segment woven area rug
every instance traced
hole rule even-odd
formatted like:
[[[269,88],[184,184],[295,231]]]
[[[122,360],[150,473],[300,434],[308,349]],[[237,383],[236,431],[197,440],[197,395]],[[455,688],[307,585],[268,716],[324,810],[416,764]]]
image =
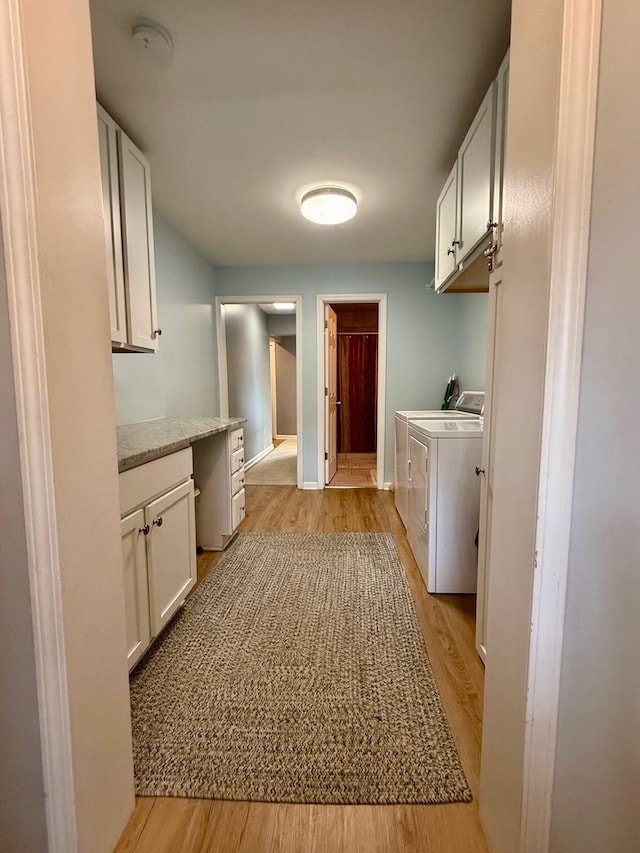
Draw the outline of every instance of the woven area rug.
[[[391,534],[293,534],[255,533],[241,534],[131,676],[131,692],[136,788],[138,794],[304,803],[440,803],[472,799],[443,710],[425,650],[406,577]]]
[[[297,485],[297,439],[285,439],[263,459],[245,472],[245,481],[247,485]]]

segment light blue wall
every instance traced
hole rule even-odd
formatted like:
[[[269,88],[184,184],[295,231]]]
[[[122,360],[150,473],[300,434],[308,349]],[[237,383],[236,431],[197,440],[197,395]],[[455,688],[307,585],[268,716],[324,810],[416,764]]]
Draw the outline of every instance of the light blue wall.
[[[202,415],[211,416],[219,414],[219,405],[214,311],[213,306],[215,268],[188,243],[158,214],[154,212],[154,226],[158,319],[162,333],[157,354],[115,353],[113,357],[117,423],[122,424],[171,415],[194,416]]]
[[[229,304],[222,307],[225,326],[227,361],[228,395],[229,414],[233,417],[243,417],[247,419],[244,429],[245,460],[250,461],[272,444],[270,367],[269,336],[267,326],[267,315],[255,304]]]
[[[477,294],[449,294],[448,298],[455,299],[459,306],[458,320],[459,326],[459,356],[456,368],[462,390],[485,390],[486,373],[488,306],[488,294],[484,293]]]
[[[216,294],[222,297],[270,294],[302,296],[302,338],[298,346],[298,357],[302,358],[302,382],[304,482],[317,482],[317,411],[318,399],[316,355],[317,351],[316,294],[386,293],[388,297],[386,427],[385,481],[393,481],[393,414],[395,410],[409,408],[439,408],[449,373],[458,369],[460,354],[460,331],[459,316],[462,310],[460,296],[438,296],[424,287],[434,274],[432,264],[404,263],[321,265],[296,265],[257,267],[229,267],[216,269]]]

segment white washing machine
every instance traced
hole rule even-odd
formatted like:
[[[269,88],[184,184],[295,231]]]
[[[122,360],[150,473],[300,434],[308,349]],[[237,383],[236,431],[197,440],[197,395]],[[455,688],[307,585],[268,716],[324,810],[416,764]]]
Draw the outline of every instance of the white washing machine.
[[[407,537],[429,593],[475,593],[477,585],[477,550],[475,539],[479,523],[480,486],[475,467],[480,465],[483,426],[480,420],[459,419],[450,421],[440,420],[422,420],[409,422],[408,437],[411,476],[408,491],[408,514]]]
[[[410,468],[408,434],[409,425],[411,421],[427,419],[458,420],[477,420],[482,416],[484,408],[484,391],[466,391],[461,393],[453,409],[445,410],[416,410],[396,411],[394,425],[395,448],[394,457],[394,496],[396,508],[405,527],[408,528],[408,491],[410,475]]]

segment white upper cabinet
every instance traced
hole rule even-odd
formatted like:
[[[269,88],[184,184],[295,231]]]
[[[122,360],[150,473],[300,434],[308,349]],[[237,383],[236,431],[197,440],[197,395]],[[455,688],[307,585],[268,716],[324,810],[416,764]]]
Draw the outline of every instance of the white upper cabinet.
[[[496,78],[496,98],[494,176],[493,207],[492,220],[498,224],[495,236],[497,247],[497,253],[495,257],[495,264],[498,268],[501,263],[501,254],[503,223],[503,186],[505,154],[508,95],[509,65],[509,52],[507,52]]]
[[[157,323],[153,228],[149,163],[142,153],[122,131],[118,130],[118,145],[125,291],[127,297],[129,328],[129,342],[133,347],[156,351],[158,330]]]
[[[457,213],[458,194],[457,167],[457,162],[449,175],[437,202],[436,224],[437,222],[436,239],[435,272],[435,286],[438,291],[454,272],[456,268],[457,224],[458,220]]]
[[[111,339],[114,344],[127,345],[127,328],[121,229],[117,143],[117,126],[108,114],[98,105],[98,126],[105,235],[107,254],[109,301],[111,332]]]
[[[459,150],[457,162],[458,178],[458,240],[456,260],[459,263],[465,260],[491,232],[492,215],[495,129],[495,83],[492,83]]]
[[[454,167],[448,178],[438,199],[436,213],[435,289],[438,293],[447,290],[469,292],[488,291],[489,268],[494,260],[499,261],[499,255],[493,258],[499,248],[501,237],[502,213],[502,191],[509,57],[507,53],[497,77],[488,90],[460,147]]]
[[[153,227],[149,164],[146,158],[106,112],[98,104],[98,123],[107,255],[112,348],[116,351],[157,351],[159,331],[157,322]]]

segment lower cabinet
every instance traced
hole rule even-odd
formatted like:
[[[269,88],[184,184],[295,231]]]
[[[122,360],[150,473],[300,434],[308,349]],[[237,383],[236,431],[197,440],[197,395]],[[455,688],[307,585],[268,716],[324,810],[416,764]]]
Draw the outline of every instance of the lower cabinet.
[[[194,490],[191,449],[187,449],[120,474],[120,490],[122,518],[121,526],[127,634],[127,656],[130,669],[135,665],[157,635],[171,619],[195,584],[197,576],[196,561]]]
[[[233,538],[239,525],[245,517],[245,456],[243,428],[239,428],[214,435],[193,443],[194,476],[200,490],[197,509],[197,545],[204,550],[224,550]]]

